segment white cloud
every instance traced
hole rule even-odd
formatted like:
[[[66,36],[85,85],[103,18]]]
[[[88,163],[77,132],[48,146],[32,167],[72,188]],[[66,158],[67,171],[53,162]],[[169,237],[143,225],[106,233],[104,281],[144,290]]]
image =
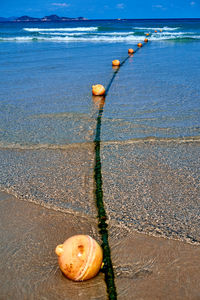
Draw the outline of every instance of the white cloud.
[[[124,3],[119,3],[119,5],[118,3],[116,7],[119,9],[124,9],[125,7]]]
[[[71,5],[67,3],[51,3],[51,5],[59,7],[68,7]]]

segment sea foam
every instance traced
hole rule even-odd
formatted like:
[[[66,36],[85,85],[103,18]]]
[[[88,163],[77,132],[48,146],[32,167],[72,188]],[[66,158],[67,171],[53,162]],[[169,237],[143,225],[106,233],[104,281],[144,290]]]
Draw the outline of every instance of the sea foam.
[[[98,27],[77,27],[73,28],[23,28],[23,30],[30,32],[37,32],[46,31],[51,32],[60,31],[64,31],[68,32],[73,31],[94,31],[98,29]]]

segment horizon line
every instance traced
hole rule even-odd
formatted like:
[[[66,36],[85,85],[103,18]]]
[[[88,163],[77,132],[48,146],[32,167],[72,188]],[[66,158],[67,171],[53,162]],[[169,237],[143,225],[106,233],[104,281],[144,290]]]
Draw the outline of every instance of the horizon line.
[[[93,18],[95,19],[83,17],[81,15],[81,18],[85,18],[87,20],[85,21],[102,20],[119,20],[117,21],[126,20],[168,20],[187,19],[196,19],[200,20],[200,17],[174,17],[156,18],[122,18]],[[56,14],[50,14],[52,15],[48,15],[41,17],[36,17],[28,15],[24,15],[15,17],[16,19],[21,17],[26,16],[31,18],[42,19],[42,18],[54,15]],[[78,17],[72,17],[62,16],[56,15],[61,18],[66,18],[73,19],[80,18],[80,16]],[[12,18],[15,16],[6,17],[0,16],[0,18],[4,18],[7,19]],[[8,21],[11,22],[12,22],[12,20]],[[82,20],[80,21],[84,21],[86,20]]]

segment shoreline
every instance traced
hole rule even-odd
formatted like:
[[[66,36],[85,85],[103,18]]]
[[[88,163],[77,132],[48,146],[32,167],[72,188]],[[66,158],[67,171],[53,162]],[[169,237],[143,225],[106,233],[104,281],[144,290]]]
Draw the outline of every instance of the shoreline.
[[[1,295],[2,299],[52,299],[63,297],[67,299],[107,299],[104,277],[102,273],[93,279],[82,283],[75,283],[65,278],[60,272],[54,252],[55,246],[70,236],[76,234],[89,234],[99,241],[97,223],[70,214],[53,211],[34,204],[19,200],[11,195],[0,192],[1,218],[1,227],[0,234],[2,243],[1,248],[1,283]],[[119,234],[119,228],[109,222],[110,243],[118,295],[118,299],[142,299],[197,299],[200,292],[197,284],[200,276],[198,265],[200,247],[177,241],[153,237],[125,230]]]
[[[119,226],[158,237],[162,236],[166,238],[199,244],[200,239],[199,224],[197,213],[199,209],[199,146],[199,142],[176,143],[172,142],[166,143],[155,143],[149,142],[137,143],[128,141],[127,143],[122,142],[106,143],[101,143],[102,174],[104,200],[107,217]],[[44,207],[90,219],[94,221],[97,214],[94,196],[94,143],[85,143],[63,149],[19,150],[0,149],[0,162],[2,167],[0,188],[5,191],[23,200],[39,204]]]

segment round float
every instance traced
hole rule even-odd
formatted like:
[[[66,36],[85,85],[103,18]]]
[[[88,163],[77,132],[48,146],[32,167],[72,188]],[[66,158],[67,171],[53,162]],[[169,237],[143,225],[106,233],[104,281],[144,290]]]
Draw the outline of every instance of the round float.
[[[76,235],[67,239],[64,243],[57,246],[55,250],[56,254],[57,254],[58,258],[59,267],[66,277],[74,281],[82,281],[90,279],[97,275],[101,267],[103,258],[103,253],[102,249],[99,245],[93,238],[88,235]]]

